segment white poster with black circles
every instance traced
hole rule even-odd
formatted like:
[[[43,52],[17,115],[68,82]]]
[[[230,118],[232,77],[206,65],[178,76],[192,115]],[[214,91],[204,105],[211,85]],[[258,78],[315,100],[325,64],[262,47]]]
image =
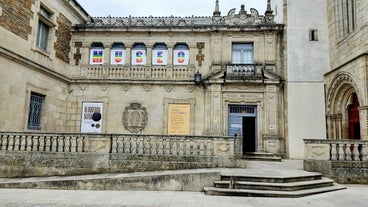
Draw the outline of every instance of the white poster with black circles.
[[[103,103],[93,102],[83,102],[82,112],[81,123],[81,132],[84,133],[101,133],[102,131],[102,121],[103,107]]]

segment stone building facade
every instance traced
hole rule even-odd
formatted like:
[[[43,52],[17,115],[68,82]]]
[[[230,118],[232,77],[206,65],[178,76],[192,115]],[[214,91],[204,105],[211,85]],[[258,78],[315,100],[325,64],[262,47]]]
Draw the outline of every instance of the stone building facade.
[[[283,24],[275,23],[270,1],[265,15],[260,15],[256,9],[247,10],[246,6],[242,5],[239,11],[232,9],[223,17],[217,0],[212,17],[117,17],[91,18],[76,1],[56,0],[31,0],[23,2],[0,0],[0,29],[1,33],[0,40],[0,81],[1,112],[0,129],[4,131],[95,133],[206,136],[210,135],[235,137],[237,153],[264,151],[285,155],[285,98],[283,81],[286,77],[283,62],[284,41],[283,36]],[[17,16],[24,25],[16,24],[17,19],[11,16],[19,6]]]
[[[326,86],[326,98],[327,134],[329,139],[357,139],[368,140],[367,123],[367,105],[368,101],[367,92],[367,43],[368,39],[366,34],[368,29],[367,24],[368,16],[365,12],[368,7],[368,2],[363,0],[350,0],[336,1],[328,0],[328,15],[330,39],[330,53],[331,67],[329,72],[325,74]]]
[[[304,159],[304,144],[303,139],[326,139],[325,106],[324,90],[325,90],[324,74],[329,71],[329,40],[327,16],[327,2],[319,0],[310,0],[306,1],[300,0],[271,0],[273,10],[274,10],[276,22],[285,24],[284,40],[285,42],[283,63],[285,70],[285,97],[285,114],[286,118],[285,137],[289,156],[293,158]]]

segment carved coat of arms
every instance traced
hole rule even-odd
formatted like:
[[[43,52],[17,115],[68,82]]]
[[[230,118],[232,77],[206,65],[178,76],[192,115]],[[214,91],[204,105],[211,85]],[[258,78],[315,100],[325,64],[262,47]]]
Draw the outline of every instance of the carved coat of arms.
[[[148,113],[145,107],[138,103],[131,103],[130,106],[125,107],[125,111],[124,109],[122,120],[123,118],[123,125],[125,129],[132,133],[139,133],[144,130],[147,125],[148,119]]]

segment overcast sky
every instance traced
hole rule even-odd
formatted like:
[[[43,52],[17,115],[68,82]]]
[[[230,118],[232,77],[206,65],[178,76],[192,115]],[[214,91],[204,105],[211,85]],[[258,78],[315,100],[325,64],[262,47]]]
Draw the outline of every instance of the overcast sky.
[[[198,16],[211,16],[215,8],[215,4],[216,0],[77,0],[90,15],[94,17],[105,17],[110,15],[114,17],[126,17],[130,15],[135,17],[148,16],[171,16],[171,15],[184,17],[193,15]],[[222,16],[227,15],[230,9],[235,8],[237,13],[240,9],[241,4],[245,4],[247,12],[249,12],[251,8],[255,8],[263,15],[267,5],[267,0],[220,0],[220,10]]]

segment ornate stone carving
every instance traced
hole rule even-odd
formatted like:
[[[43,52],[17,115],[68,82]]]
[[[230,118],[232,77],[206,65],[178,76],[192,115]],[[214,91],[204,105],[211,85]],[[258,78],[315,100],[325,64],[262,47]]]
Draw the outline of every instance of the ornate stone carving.
[[[133,133],[139,133],[143,131],[146,127],[148,122],[148,113],[145,107],[138,103],[131,103],[130,106],[125,107],[125,111],[123,113],[123,118],[122,116],[123,124],[124,128],[130,132]]]

